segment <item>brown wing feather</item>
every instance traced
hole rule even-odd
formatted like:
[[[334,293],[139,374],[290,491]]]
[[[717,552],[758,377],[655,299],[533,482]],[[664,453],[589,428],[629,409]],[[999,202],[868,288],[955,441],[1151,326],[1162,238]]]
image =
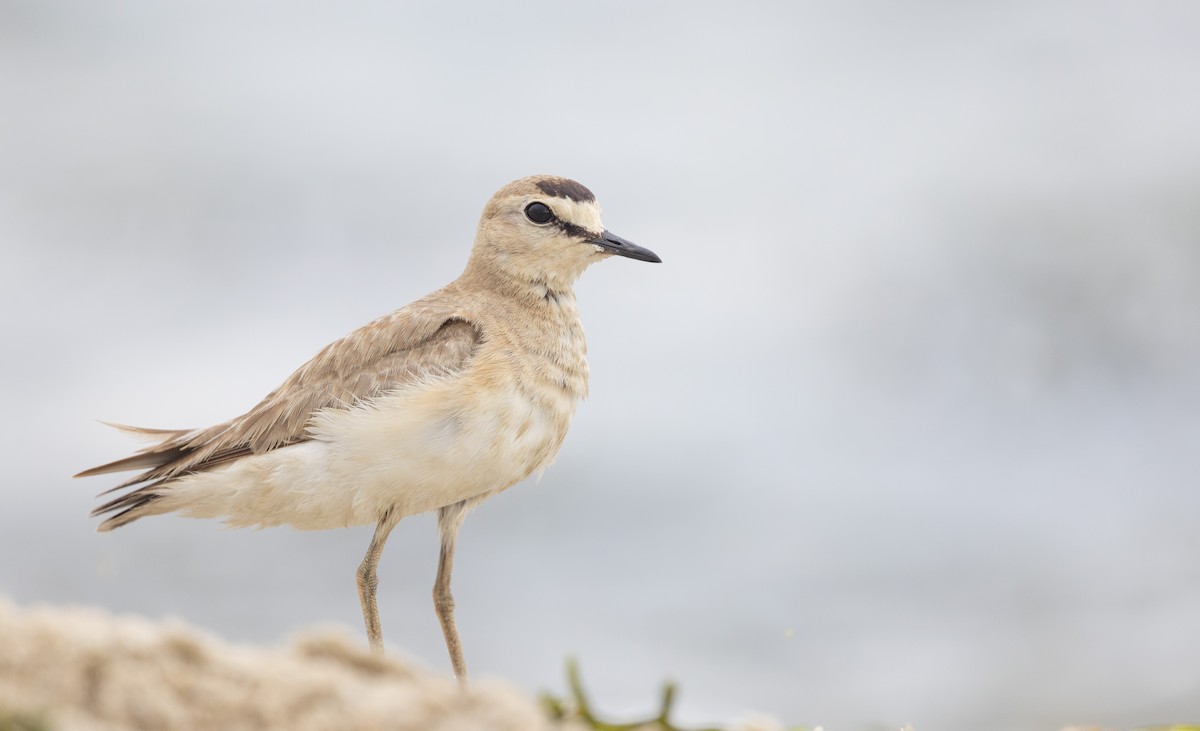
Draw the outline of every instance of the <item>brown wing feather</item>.
[[[411,306],[384,317],[327,346],[242,417],[206,429],[192,430],[155,430],[121,427],[133,432],[166,438],[130,457],[81,472],[79,476],[143,468],[148,469],[106,492],[152,480],[158,481],[207,468],[249,454],[256,454],[310,439],[306,426],[315,412],[327,408],[349,408],[358,402],[427,378],[450,375],[463,369],[481,341],[481,332],[462,315],[427,305],[423,307]]]

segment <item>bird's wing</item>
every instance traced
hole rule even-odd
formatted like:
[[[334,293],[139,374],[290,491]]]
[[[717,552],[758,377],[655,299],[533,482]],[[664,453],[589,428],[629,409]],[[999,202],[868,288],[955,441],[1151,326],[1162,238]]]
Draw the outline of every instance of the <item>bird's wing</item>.
[[[420,301],[373,322],[330,344],[243,416],[203,430],[147,430],[131,427],[121,428],[161,440],[131,457],[84,471],[77,476],[141,469],[145,470],[112,490],[152,480],[168,479],[184,473],[198,471],[249,454],[256,454],[310,439],[306,426],[318,409],[349,408],[363,400],[427,379],[450,376],[464,369],[482,341],[482,333],[465,314]]]

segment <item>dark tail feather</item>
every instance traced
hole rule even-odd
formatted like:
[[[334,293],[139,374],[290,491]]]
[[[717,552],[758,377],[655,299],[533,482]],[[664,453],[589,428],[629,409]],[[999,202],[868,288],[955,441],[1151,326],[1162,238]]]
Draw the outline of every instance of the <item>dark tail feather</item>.
[[[154,468],[178,458],[182,450],[175,449],[162,452],[145,452],[88,469],[78,473],[73,477],[85,477],[115,472]]]
[[[160,483],[154,483],[117,498],[98,507],[90,513],[92,517],[115,511],[120,511],[103,521],[96,529],[100,532],[106,532],[131,522],[152,512],[144,508],[163,496],[154,490]]]
[[[154,429],[131,426],[102,421],[106,425],[139,436],[156,440],[157,443],[143,449],[131,456],[82,471],[73,477],[85,477],[109,473],[137,470],[146,471],[100,493],[102,495],[157,477],[155,471],[182,458],[187,451],[185,444],[187,436],[195,434],[195,430],[163,429]]]
[[[115,472],[155,468],[176,460],[183,454],[184,450],[181,443],[187,435],[193,434],[196,430],[160,429],[152,429],[106,422],[101,422],[106,425],[144,438],[154,439],[157,443],[141,450],[131,456],[82,471],[74,477],[84,477]],[[134,480],[126,484],[132,484],[142,480]]]

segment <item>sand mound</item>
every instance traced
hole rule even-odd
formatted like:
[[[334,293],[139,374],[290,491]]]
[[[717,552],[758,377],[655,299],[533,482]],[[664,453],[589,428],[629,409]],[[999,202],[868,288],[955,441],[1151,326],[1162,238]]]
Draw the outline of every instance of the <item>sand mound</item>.
[[[479,682],[463,693],[452,679],[431,676],[392,658],[373,657],[360,642],[334,632],[312,632],[299,637],[285,648],[265,649],[232,645],[177,622],[153,622],[135,617],[116,617],[96,609],[36,607],[22,610],[0,599],[0,717],[17,715],[43,719],[55,731],[110,731],[132,729],[160,731],[233,731],[240,729],[419,731],[535,731],[552,727],[535,704],[511,688],[492,682]]]

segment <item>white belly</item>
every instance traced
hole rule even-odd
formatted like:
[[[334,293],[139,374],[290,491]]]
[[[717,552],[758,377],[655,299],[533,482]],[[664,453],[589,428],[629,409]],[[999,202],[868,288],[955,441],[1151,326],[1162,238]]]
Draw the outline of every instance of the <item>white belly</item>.
[[[389,506],[407,516],[502,490],[549,465],[560,448],[575,402],[564,395],[549,407],[512,389],[494,389],[484,393],[464,389],[454,380],[426,384],[424,388],[405,390],[347,410],[333,409],[320,412],[310,425],[311,440],[246,458],[174,481],[164,506],[194,517],[224,517],[228,524],[237,526],[290,524],[300,529],[321,529],[375,523]]]

